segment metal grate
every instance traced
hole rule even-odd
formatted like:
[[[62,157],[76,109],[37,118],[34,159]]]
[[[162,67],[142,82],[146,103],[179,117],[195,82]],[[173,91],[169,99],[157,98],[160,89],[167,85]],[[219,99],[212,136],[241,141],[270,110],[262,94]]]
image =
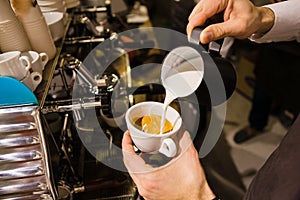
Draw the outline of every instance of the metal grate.
[[[43,132],[41,126],[38,108],[37,106],[16,106],[18,107],[4,108],[0,108],[0,197],[6,199],[17,199],[21,200],[28,199],[53,199],[55,195],[52,187],[48,165],[48,161],[46,147]]]

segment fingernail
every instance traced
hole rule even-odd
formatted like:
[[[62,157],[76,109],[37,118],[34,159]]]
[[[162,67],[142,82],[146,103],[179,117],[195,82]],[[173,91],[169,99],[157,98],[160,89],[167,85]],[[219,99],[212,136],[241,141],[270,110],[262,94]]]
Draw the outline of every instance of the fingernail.
[[[207,32],[206,35],[206,39],[209,41],[207,42],[211,42],[213,38],[213,36],[212,32]]]
[[[205,35],[205,39],[207,43],[211,42],[213,38],[213,36],[212,32],[206,32]]]

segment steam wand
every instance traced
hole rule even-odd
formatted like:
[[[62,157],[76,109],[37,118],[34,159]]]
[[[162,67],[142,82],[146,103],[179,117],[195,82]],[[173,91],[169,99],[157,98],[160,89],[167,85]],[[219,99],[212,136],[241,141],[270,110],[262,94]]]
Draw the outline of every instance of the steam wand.
[[[77,110],[94,108],[96,107],[105,108],[109,108],[109,105],[107,104],[102,104],[101,100],[97,101],[96,102],[94,97],[93,98],[89,98],[69,99],[65,100],[51,101],[45,102],[45,105],[41,110],[42,113],[45,114],[53,112],[65,112]]]

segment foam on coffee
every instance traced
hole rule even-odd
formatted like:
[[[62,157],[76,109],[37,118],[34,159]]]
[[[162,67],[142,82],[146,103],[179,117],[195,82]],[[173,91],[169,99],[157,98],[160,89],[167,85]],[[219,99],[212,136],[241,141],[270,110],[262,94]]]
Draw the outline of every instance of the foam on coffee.
[[[138,117],[133,120],[137,128],[147,133],[154,134],[160,134],[161,118],[161,116],[153,114],[152,114],[141,117]],[[170,121],[166,119],[164,125],[162,134],[169,132],[173,130],[173,127]]]

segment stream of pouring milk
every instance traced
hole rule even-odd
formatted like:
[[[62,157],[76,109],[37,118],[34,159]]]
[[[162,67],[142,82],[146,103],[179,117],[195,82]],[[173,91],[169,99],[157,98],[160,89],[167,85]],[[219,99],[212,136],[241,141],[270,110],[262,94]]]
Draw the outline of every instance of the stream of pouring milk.
[[[178,97],[182,97],[187,96],[194,92],[198,87],[199,85],[199,80],[202,80],[203,76],[203,71],[182,71],[184,72],[179,72],[174,74],[174,75],[167,77],[164,81],[164,85],[166,92],[166,94],[164,102],[163,111],[160,126],[160,134],[162,134],[165,121],[166,113],[168,107],[171,102]]]

